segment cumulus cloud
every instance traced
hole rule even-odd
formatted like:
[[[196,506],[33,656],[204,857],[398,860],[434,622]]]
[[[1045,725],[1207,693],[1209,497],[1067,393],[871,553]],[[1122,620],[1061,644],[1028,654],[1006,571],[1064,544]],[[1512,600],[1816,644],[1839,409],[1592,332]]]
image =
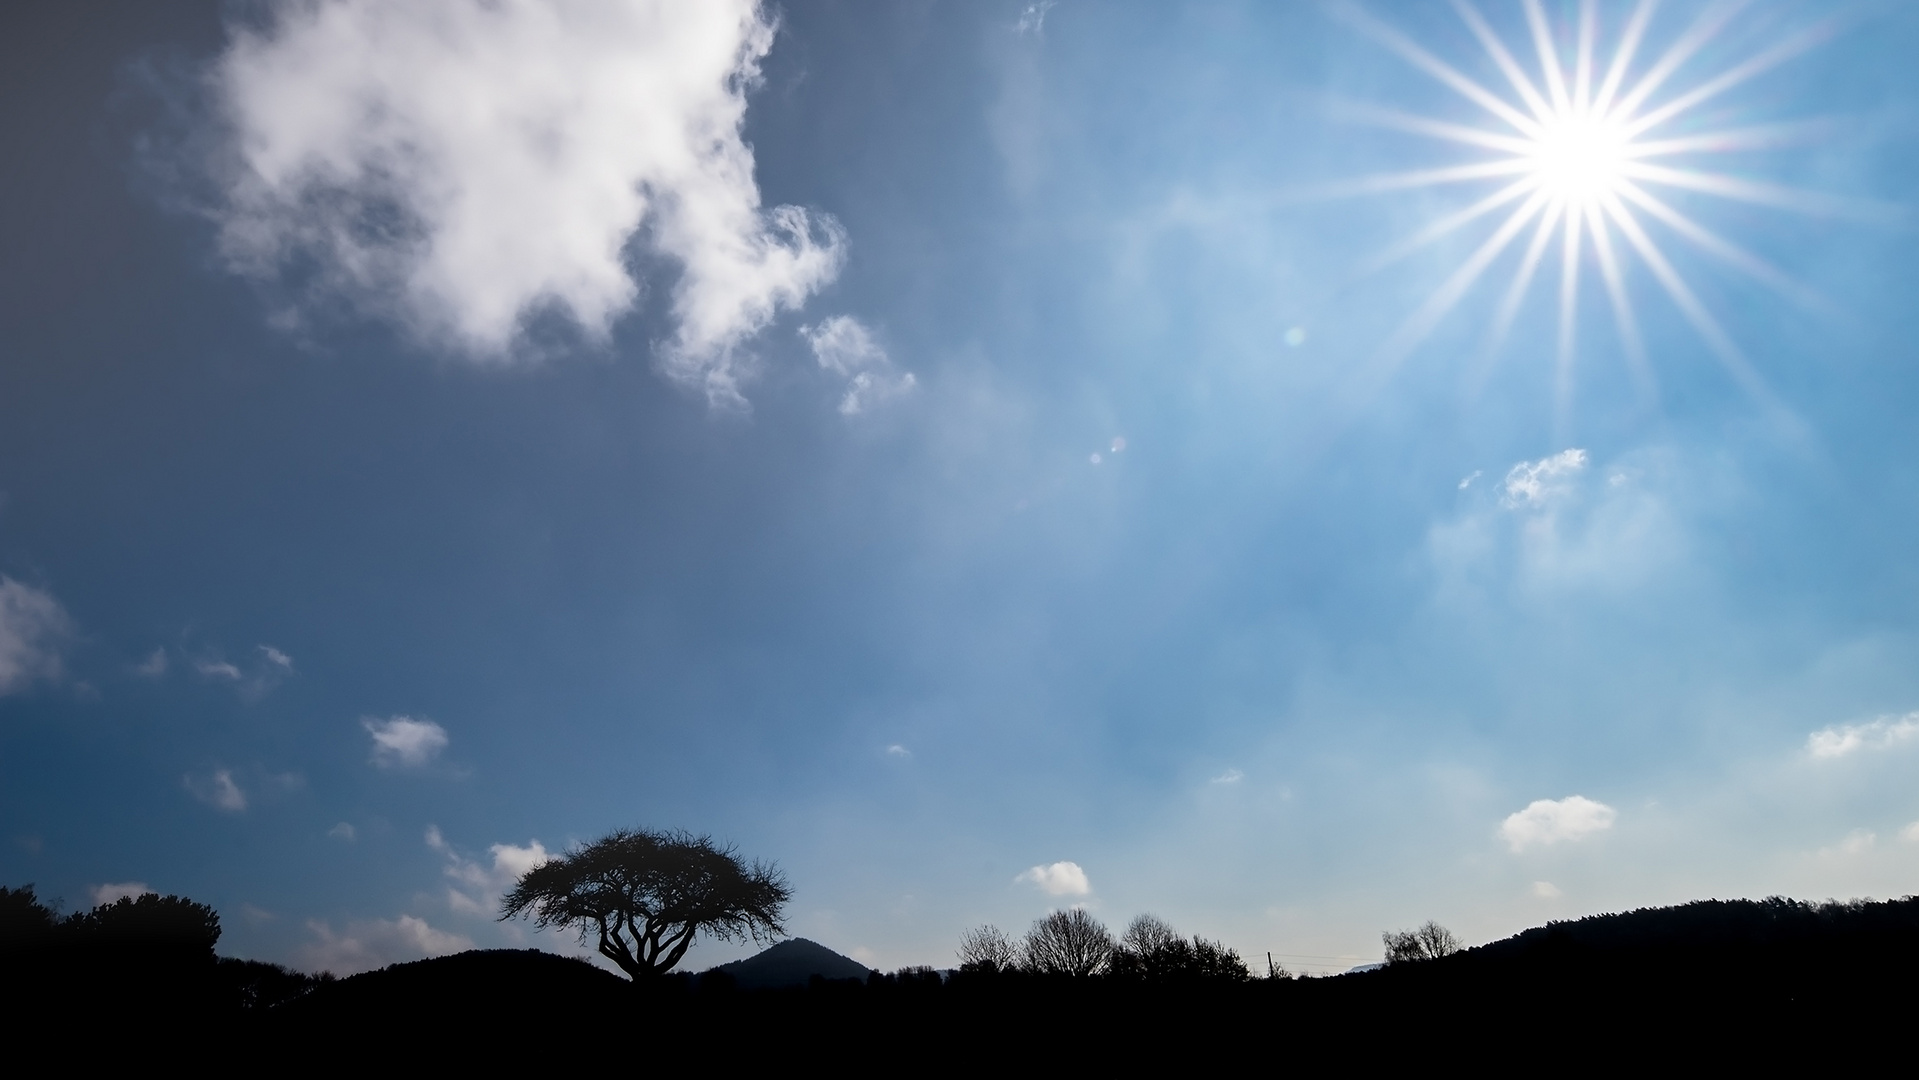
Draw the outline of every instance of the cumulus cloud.
[[[428,765],[449,743],[450,739],[445,729],[436,722],[404,716],[394,716],[384,720],[363,717],[361,723],[374,740],[370,758],[374,764],[383,768],[410,768]]]
[[[1515,854],[1536,846],[1549,846],[1564,841],[1576,841],[1611,827],[1617,815],[1612,807],[1577,795],[1558,800],[1535,800],[1524,809],[1507,816],[1498,832]]]
[[[35,680],[57,678],[61,671],[58,644],[71,630],[70,620],[52,594],[0,575],[0,697],[19,691]]]
[[[88,894],[95,906],[111,904],[123,898],[135,898],[153,891],[145,882],[106,883],[89,887]]]
[[[1531,893],[1535,898],[1544,899],[1552,899],[1560,897],[1562,893],[1558,887],[1549,881],[1534,881],[1531,887]]]
[[[1813,733],[1808,737],[1807,752],[1814,758],[1827,759],[1844,757],[1862,750],[1884,750],[1910,741],[1919,736],[1919,711],[1899,717],[1883,717],[1861,724],[1832,726]]]
[[[1901,829],[1899,834],[1902,840],[1909,842],[1919,842],[1919,820],[1907,825]]]
[[[310,969],[327,971],[343,976],[376,969],[392,964],[464,951],[474,948],[472,940],[462,935],[435,929],[419,917],[404,915],[395,920],[371,920],[351,922],[337,934],[326,921],[310,920],[306,926],[316,939],[298,950],[302,965]]]
[[[745,341],[835,277],[843,258],[844,234],[835,220],[790,205],[764,209],[754,177],[754,157],[741,135],[747,96],[774,38],[774,25],[755,0],[565,0],[394,4],[370,0],[318,0],[278,7],[267,26],[237,29],[211,74],[229,132],[218,217],[221,250],[233,269],[256,278],[287,281],[305,267],[315,299],[337,298],[396,321],[418,340],[484,362],[521,356],[528,319],[555,312],[600,342],[639,296],[632,255],[662,256],[680,271],[670,305],[677,326],[661,357],[670,374],[703,387],[715,402],[738,402]]]
[[[197,799],[225,812],[239,812],[245,810],[248,804],[247,796],[234,779],[230,769],[218,769],[208,774],[189,774],[183,778],[183,784],[187,791]]]
[[[917,383],[912,373],[896,373],[890,358],[864,325],[850,316],[832,316],[816,325],[802,326],[799,331],[823,369],[847,379],[847,387],[838,408],[843,415],[852,416],[871,409],[909,391]]]
[[[1511,467],[1502,483],[1502,504],[1510,508],[1530,507],[1535,508],[1546,506],[1564,491],[1571,479],[1584,470],[1588,463],[1588,454],[1582,449],[1572,448],[1539,460],[1530,462],[1522,461]]]
[[[1048,895],[1057,896],[1073,895],[1082,896],[1091,893],[1089,880],[1083,869],[1076,863],[1069,861],[1060,861],[1049,865],[1033,867],[1016,876],[1015,882],[1032,882]]]
[[[454,911],[476,915],[491,915],[497,911],[499,897],[530,871],[553,857],[536,838],[524,846],[496,843],[488,848],[489,864],[463,857],[446,841],[438,826],[430,825],[425,834],[426,845],[446,857],[445,875],[457,883],[448,890],[448,904]]]

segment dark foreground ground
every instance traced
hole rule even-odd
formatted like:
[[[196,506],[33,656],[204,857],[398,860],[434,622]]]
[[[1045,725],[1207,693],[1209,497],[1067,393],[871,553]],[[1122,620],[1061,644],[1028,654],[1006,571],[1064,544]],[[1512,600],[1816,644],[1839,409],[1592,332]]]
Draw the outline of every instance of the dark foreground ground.
[[[1919,899],[1812,907],[1788,901],[1706,902],[1556,924],[1449,957],[1334,978],[1151,985],[978,974],[897,976],[773,991],[742,991],[723,979],[673,979],[642,988],[580,961],[526,951],[479,951],[393,967],[276,998],[270,987],[245,1008],[225,985],[166,984],[131,974],[115,987],[65,984],[15,963],[8,971],[10,1042],[73,1046],[86,1060],[192,1061],[204,1071],[328,1071],[397,1066],[552,1070],[582,1065],[630,1070],[920,1072],[1082,1070],[1429,1066],[1442,1062],[1502,1069],[1820,1066],[1907,1052],[1919,980]]]

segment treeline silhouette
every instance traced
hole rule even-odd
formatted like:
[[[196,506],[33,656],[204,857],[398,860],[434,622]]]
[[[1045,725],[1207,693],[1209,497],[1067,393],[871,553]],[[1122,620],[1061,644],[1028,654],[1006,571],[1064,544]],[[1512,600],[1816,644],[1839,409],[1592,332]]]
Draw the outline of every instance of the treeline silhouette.
[[[1142,915],[1116,937],[1083,909],[1049,914],[1018,940],[987,926],[964,935],[956,969],[909,968],[782,989],[744,990],[726,971],[670,975],[638,985],[581,960],[527,950],[478,950],[338,979],[215,956],[220,921],[206,904],[149,894],[61,917],[27,889],[0,889],[0,942],[15,1018],[39,1016],[48,1031],[95,1030],[103,1018],[198,1018],[226,1044],[267,1052],[294,1047],[314,1067],[355,1067],[369,1060],[464,1061],[546,1060],[639,1039],[652,1062],[848,1063],[853,1052],[896,1066],[1113,1063],[1186,1068],[1374,1060],[1428,1061],[1440,1046],[1489,1060],[1639,1060],[1648,1053],[1718,1062],[1819,1052],[1829,1060],[1902,1028],[1919,994],[1919,899],[1815,904],[1784,899],[1707,901],[1557,922],[1468,950],[1435,924],[1386,936],[1393,962],[1354,975],[1296,978],[1270,962],[1257,974],[1231,949]],[[1831,1035],[1863,1032],[1835,1047]]]
[[[177,896],[151,893],[123,898],[64,916],[37,897],[31,884],[20,888],[0,887],[0,954],[15,1018],[83,1011],[94,1013],[131,1013],[176,1018],[218,1016],[272,1008],[298,999],[334,979],[330,974],[312,975],[265,962],[218,957],[214,951],[222,932],[218,914],[210,906]]]

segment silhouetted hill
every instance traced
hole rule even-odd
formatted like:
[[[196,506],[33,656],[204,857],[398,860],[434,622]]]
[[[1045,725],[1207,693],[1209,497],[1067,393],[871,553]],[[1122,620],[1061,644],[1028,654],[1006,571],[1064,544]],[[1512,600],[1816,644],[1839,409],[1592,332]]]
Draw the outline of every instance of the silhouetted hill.
[[[807,986],[815,976],[828,980],[867,980],[872,969],[808,939],[795,938],[774,945],[752,957],[718,966],[711,970],[730,977],[740,989],[772,989]]]
[[[396,965],[327,983],[285,1009],[306,1017],[368,1018],[391,1014],[458,1016],[466,1025],[524,1021],[530,1013],[544,1013],[630,999],[633,989],[629,981],[581,959],[532,950],[478,950]]]

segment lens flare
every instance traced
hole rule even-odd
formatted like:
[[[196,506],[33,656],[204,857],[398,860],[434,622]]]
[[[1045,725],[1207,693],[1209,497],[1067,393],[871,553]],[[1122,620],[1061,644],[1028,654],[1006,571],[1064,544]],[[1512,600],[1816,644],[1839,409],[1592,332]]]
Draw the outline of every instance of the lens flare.
[[[1830,37],[1836,25],[1831,19],[1787,37],[1724,70],[1672,93],[1701,49],[1720,35],[1740,4],[1711,4],[1656,54],[1645,52],[1657,0],[1641,0],[1610,34],[1610,55],[1599,64],[1602,33],[1595,0],[1581,0],[1572,26],[1554,26],[1538,0],[1521,0],[1534,58],[1524,64],[1470,0],[1455,0],[1453,7],[1506,83],[1502,93],[1491,89],[1352,2],[1334,9],[1349,23],[1485,112],[1481,127],[1372,107],[1353,110],[1365,122],[1486,152],[1483,160],[1355,179],[1323,191],[1332,197],[1461,184],[1497,184],[1490,194],[1427,225],[1368,264],[1375,270],[1503,211],[1504,219],[1381,347],[1374,368],[1383,372],[1397,365],[1510,249],[1522,252],[1488,329],[1484,355],[1496,356],[1542,268],[1558,264],[1557,405],[1563,423],[1575,360],[1581,274],[1596,265],[1630,368],[1648,394],[1653,383],[1626,274],[1643,267],[1734,379],[1764,401],[1771,397],[1737,344],[1687,284],[1646,224],[1806,307],[1830,310],[1828,302],[1768,262],[1713,232],[1660,197],[1658,188],[1675,189],[1794,212],[1845,216],[1876,211],[1868,206],[1688,165],[1690,156],[1760,148],[1778,143],[1784,125],[1668,134],[1699,108]]]

